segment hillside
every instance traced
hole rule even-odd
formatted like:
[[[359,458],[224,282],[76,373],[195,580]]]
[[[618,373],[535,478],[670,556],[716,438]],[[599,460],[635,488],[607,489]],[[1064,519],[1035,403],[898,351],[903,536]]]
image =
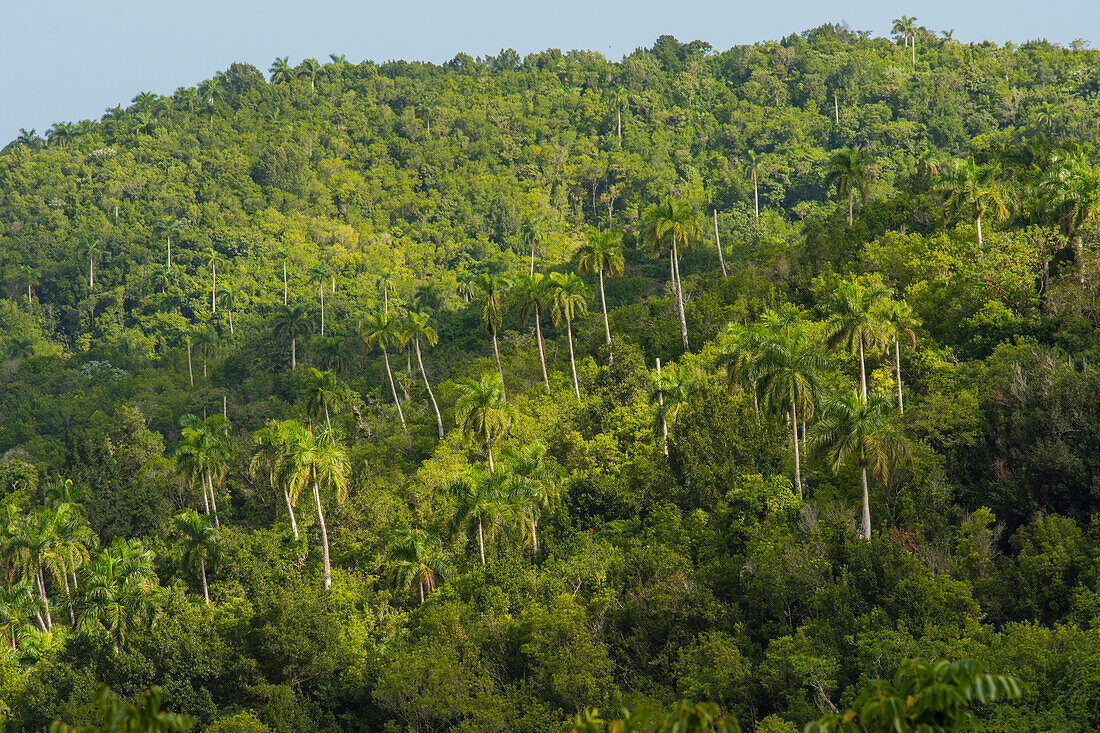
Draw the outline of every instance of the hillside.
[[[1100,168],[1092,147],[1100,121],[1100,52],[1045,43],[966,45],[915,27],[890,40],[828,25],[775,41],[721,51],[665,36],[616,63],[589,51],[456,58],[444,65],[277,59],[266,72],[242,63],[166,98],[143,92],[97,121],[59,122],[41,137],[29,131],[0,151],[0,560],[0,714],[14,732],[91,721],[102,684],[131,701],[157,684],[165,706],[210,731],[603,730],[591,710],[671,710],[679,699],[710,703],[749,731],[788,732],[855,704],[866,683],[910,670],[907,660],[965,660],[1020,681],[1019,701],[978,707],[973,730],[1092,730],[1098,703],[1092,671],[1100,660],[1097,595],[1100,345],[1095,335],[1100,264]]]

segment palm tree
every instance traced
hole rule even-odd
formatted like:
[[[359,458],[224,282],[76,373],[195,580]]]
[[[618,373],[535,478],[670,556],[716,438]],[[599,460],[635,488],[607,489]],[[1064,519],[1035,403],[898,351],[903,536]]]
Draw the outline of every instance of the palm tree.
[[[94,289],[94,267],[95,259],[101,252],[101,243],[98,237],[87,235],[80,240],[80,248],[89,262],[89,289]]]
[[[284,433],[287,439],[286,457],[279,473],[280,477],[288,486],[292,503],[296,503],[303,487],[311,487],[318,519],[323,558],[323,582],[326,589],[331,586],[331,569],[327,528],[324,517],[321,496],[322,487],[329,491],[337,503],[341,503],[346,499],[348,480],[350,470],[345,450],[327,432],[316,435],[299,424],[288,425]]]
[[[383,301],[383,310],[384,314],[388,315],[389,309],[389,295],[395,288],[395,283],[392,270],[385,270],[379,277],[377,285],[378,289]]]
[[[761,348],[767,337],[763,325],[756,323],[745,326],[731,322],[722,333],[718,345],[719,352],[714,363],[716,367],[726,371],[727,388],[731,393],[738,387],[747,393],[751,393],[753,400],[754,414],[759,415],[759,401],[756,386]]]
[[[317,74],[320,69],[320,64],[315,58],[308,58],[303,60],[299,66],[295,69],[298,79],[310,79],[311,91],[315,91],[315,82]]]
[[[987,215],[997,221],[1003,221],[1010,214],[1001,188],[996,179],[998,169],[994,164],[978,165],[972,157],[963,162],[956,161],[944,171],[940,179],[939,189],[945,193],[948,206],[957,213],[967,212],[975,223],[978,246],[982,246],[982,219]]]
[[[521,224],[519,232],[519,241],[525,248],[530,250],[531,254],[529,275],[534,275],[536,250],[543,237],[542,224],[541,220],[537,218],[527,217]]]
[[[236,292],[232,286],[227,286],[223,285],[221,289],[218,293],[218,299],[226,310],[228,314],[231,336],[235,335],[233,316],[233,308],[235,304]]]
[[[506,492],[506,473],[491,468],[484,471],[468,466],[446,487],[446,493],[457,501],[450,525],[452,533],[469,532],[476,528],[481,565],[486,566],[485,545],[485,533],[489,534],[491,539],[497,527],[508,519],[511,509]]]
[[[83,608],[78,618],[78,626],[85,627],[94,624],[100,624],[111,637],[115,652],[125,645],[132,631],[140,626],[150,626],[160,611],[156,593],[156,575],[152,566],[152,553],[144,549],[138,540],[115,539],[111,545],[93,557],[82,573]]]
[[[347,403],[351,400],[351,389],[344,383],[337,381],[332,371],[323,372],[315,368],[310,368],[309,375],[302,383],[302,391],[306,410],[312,419],[319,421],[323,415],[326,427],[330,432],[332,428],[330,412]]]
[[[903,453],[904,446],[900,438],[893,430],[889,421],[889,397],[877,393],[865,398],[853,391],[828,402],[820,421],[811,434],[811,446],[827,455],[835,474],[845,465],[853,464],[860,469],[862,496],[861,528],[863,539],[870,539],[871,526],[869,506],[868,471],[881,481],[885,481],[891,464]]]
[[[853,205],[854,193],[857,187],[860,191],[863,203],[866,204],[869,192],[869,179],[868,160],[855,148],[844,148],[833,153],[827,163],[825,173],[825,182],[826,188],[836,186],[838,198],[848,197],[848,218],[849,228],[853,223]]]
[[[899,414],[904,414],[902,382],[900,367],[900,354],[899,335],[907,335],[913,349],[917,348],[914,329],[920,325],[920,321],[915,315],[910,305],[904,300],[897,301],[890,299],[885,299],[881,302],[876,319],[886,325],[893,341],[895,360],[895,378],[897,389],[898,406]]]
[[[508,500],[517,515],[521,518],[530,542],[533,560],[538,562],[538,524],[542,516],[559,496],[562,477],[561,472],[546,460],[546,446],[536,441],[516,450],[505,449],[508,481]]]
[[[670,254],[670,268],[671,278],[676,290],[682,337],[685,351],[689,350],[688,336],[682,287],[678,263],[679,249],[689,247],[692,240],[701,237],[701,230],[695,210],[686,203],[665,198],[662,203],[648,210],[643,217],[642,240],[651,250],[655,258],[662,256],[667,249]]]
[[[1078,150],[1067,153],[1058,152],[1051,156],[1046,177],[1039,183],[1039,193],[1045,209],[1059,226],[1066,237],[1074,243],[1079,273],[1083,273],[1083,244],[1081,231],[1087,222],[1100,217],[1100,167],[1093,165],[1090,154]],[[1078,275],[1083,282],[1083,274]]]
[[[397,531],[395,539],[390,545],[386,554],[386,560],[394,585],[402,590],[410,591],[414,584],[419,587],[420,603],[424,603],[427,595],[431,593],[439,582],[450,572],[450,560],[438,537],[422,530],[407,529]]]
[[[324,296],[325,287],[328,283],[329,279],[334,276],[328,266],[324,263],[319,262],[310,270],[310,284],[318,284],[320,299],[320,312],[321,316],[320,325],[320,334],[323,338],[325,331],[325,319]]]
[[[24,265],[19,268],[18,279],[21,286],[27,288],[28,308],[32,306],[33,289],[39,285],[41,273],[35,269]]]
[[[275,84],[282,83],[289,83],[294,77],[294,73],[288,62],[289,56],[285,57],[277,57],[269,68],[271,75],[271,83]]]
[[[31,587],[26,578],[20,581],[0,586],[0,634],[6,640],[10,639],[12,650],[18,650],[18,634],[26,625],[32,614],[38,614],[36,603],[31,593]]]
[[[541,330],[541,312],[548,305],[550,297],[548,288],[549,282],[541,272],[533,275],[520,275],[509,289],[509,298],[515,313],[516,327],[523,326],[533,315],[535,320],[535,334],[546,395],[551,395],[546,364],[545,345]]]
[[[197,567],[201,576],[206,606],[210,604],[210,599],[206,571],[207,559],[214,563],[220,555],[219,531],[205,518],[201,517],[193,508],[187,510],[173,518],[173,527],[181,534],[180,555],[181,569],[194,571]]]
[[[761,161],[757,154],[754,150],[749,150],[746,154],[748,161],[747,169],[748,167],[749,176],[754,188],[754,208],[755,218],[759,218],[759,204],[758,189],[759,177],[761,173]]]
[[[177,468],[188,483],[198,480],[203,489],[203,501],[207,515],[213,515],[216,526],[220,526],[216,501],[215,476],[219,482],[224,478],[226,467],[230,458],[230,446],[228,436],[229,421],[222,415],[213,415],[202,420],[192,415],[184,415],[180,421],[182,432],[181,440],[175,454]]]
[[[381,310],[367,315],[363,323],[362,329],[360,334],[368,351],[376,344],[382,349],[388,378],[391,387],[391,391],[403,429],[407,432],[405,420],[396,388],[388,356],[387,345],[400,345],[400,331],[395,321],[390,319],[387,311]]]
[[[895,34],[901,38],[906,46],[912,44],[912,64],[915,69],[916,22],[917,17],[910,17],[902,15],[900,19],[894,19],[891,33]]]
[[[760,347],[757,388],[765,404],[780,414],[787,412],[792,428],[792,445],[794,460],[794,476],[798,494],[802,496],[798,431],[799,409],[805,415],[817,402],[820,390],[819,375],[827,364],[825,357],[810,339],[804,326],[781,313],[770,312],[764,315],[771,323],[771,335]]]
[[[276,338],[290,340],[292,359],[292,370],[296,369],[297,364],[296,357],[296,344],[299,337],[308,336],[311,331],[311,325],[308,314],[303,306],[297,304],[293,306],[284,305],[277,307],[275,317],[273,332]]]
[[[438,342],[438,334],[428,323],[430,317],[428,313],[421,313],[410,311],[406,323],[406,337],[413,344],[420,371],[434,411],[436,416],[438,432],[441,441],[445,433],[439,408],[423,363],[420,345],[421,338],[430,347],[434,347]]]
[[[672,363],[651,376],[651,384],[650,403],[657,406],[654,422],[655,433],[659,430],[662,436],[663,453],[668,456],[667,439],[669,424],[674,424],[681,409],[695,389],[695,384],[690,369]]]
[[[459,272],[457,280],[457,295],[463,299],[464,304],[468,304],[471,299],[476,296],[478,289],[476,282],[476,278],[464,272]]]
[[[859,356],[860,368],[860,395],[867,396],[867,386],[865,360],[866,351],[879,348],[884,341],[885,331],[879,307],[889,296],[890,292],[885,286],[874,284],[866,287],[853,280],[840,282],[835,291],[825,304],[825,310],[829,314],[826,326],[826,339],[830,346],[842,345],[849,353]]]
[[[604,286],[604,273],[611,277],[623,274],[624,262],[620,232],[614,229],[603,232],[589,225],[586,230],[586,241],[579,245],[574,253],[574,265],[581,276],[593,271],[598,274],[599,286],[605,331],[605,335],[610,361],[612,360],[611,347],[611,338]]]
[[[298,529],[294,509],[286,482],[281,479],[281,468],[287,452],[288,435],[293,433],[296,420],[279,423],[270,420],[266,426],[254,433],[254,443],[249,467],[253,477],[261,470],[266,472],[268,481],[272,488],[281,488],[288,510],[292,530],[295,541],[299,539]]]
[[[500,380],[503,399],[506,401],[506,395],[503,390],[504,379],[500,360],[497,335],[502,322],[501,307],[501,292],[506,286],[506,281],[502,278],[486,274],[479,274],[476,280],[476,284],[486,297],[486,301],[482,311],[482,322],[487,334],[491,336],[495,360]]]
[[[472,438],[485,448],[490,469],[494,470],[493,444],[506,436],[510,429],[513,419],[513,413],[504,400],[503,389],[499,376],[489,372],[482,376],[481,380],[464,379],[456,382],[455,388],[459,395],[455,408],[456,423],[467,438]]]
[[[576,315],[587,313],[587,303],[588,289],[580,277],[572,273],[562,273],[556,272],[551,274],[550,296],[552,305],[552,313],[553,321],[556,327],[564,316],[567,327],[567,339],[569,347],[571,371],[577,400],[581,400],[576,368],[571,325]]]
[[[212,326],[207,324],[195,331],[191,337],[191,342],[196,350],[201,354],[203,361],[203,377],[206,378],[208,374],[207,366],[208,359],[216,357],[219,341],[218,335]]]

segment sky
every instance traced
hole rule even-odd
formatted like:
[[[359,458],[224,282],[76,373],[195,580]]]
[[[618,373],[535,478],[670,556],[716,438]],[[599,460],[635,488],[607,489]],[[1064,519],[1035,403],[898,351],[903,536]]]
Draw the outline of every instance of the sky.
[[[773,40],[829,22],[844,22],[854,29],[887,36],[893,19],[907,14],[932,30],[953,29],[956,41],[1021,42],[1042,37],[1065,46],[1077,38],[1100,40],[1100,17],[1095,0],[905,0],[764,0],[697,0],[609,2],[598,0],[544,0],[538,3],[515,0],[391,0],[387,2],[338,0],[54,0],[46,4],[6,0],[0,19],[0,148],[25,128],[44,133],[54,122],[99,119],[107,108],[127,103],[141,91],[167,94],[182,86],[193,86],[240,60],[265,71],[276,57],[289,56],[292,65],[309,56],[326,62],[330,53],[345,54],[349,61],[398,59],[443,62],[462,52],[481,57],[511,47],[523,55],[548,48],[597,50],[614,61],[668,33],[683,41],[704,40],[720,51],[739,44]]]

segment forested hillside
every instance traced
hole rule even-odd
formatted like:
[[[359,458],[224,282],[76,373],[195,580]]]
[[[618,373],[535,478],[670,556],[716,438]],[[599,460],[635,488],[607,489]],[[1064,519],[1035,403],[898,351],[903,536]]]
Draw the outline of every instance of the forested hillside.
[[[674,730],[865,730],[842,712],[880,704],[894,718],[951,729],[1090,731],[1100,719],[1100,343],[1095,334],[1100,283],[1100,52],[1048,44],[962,44],[902,17],[890,39],[831,25],[727,52],[665,36],[616,63],[588,51],[455,58],[444,65],[276,59],[267,71],[241,63],[166,98],[143,92],[102,117],[25,132],[0,152],[0,711],[14,732],[169,710],[184,716],[162,725],[213,731],[533,731]],[[894,708],[870,682],[896,678]]]

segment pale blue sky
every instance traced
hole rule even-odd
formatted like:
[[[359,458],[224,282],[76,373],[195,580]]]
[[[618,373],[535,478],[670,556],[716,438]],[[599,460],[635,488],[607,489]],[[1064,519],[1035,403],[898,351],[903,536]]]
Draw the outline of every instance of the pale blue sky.
[[[57,0],[47,3],[5,0],[0,19],[0,148],[23,128],[45,131],[53,122],[100,117],[106,108],[129,101],[140,91],[171,93],[176,87],[194,85],[235,61],[246,61],[265,71],[276,56],[289,55],[293,64],[308,56],[327,61],[329,53],[345,53],[350,61],[394,59],[446,61],[462,50],[477,57],[511,47],[522,55],[552,47],[596,49],[614,60],[666,33],[685,41],[701,39],[722,50],[738,44],[774,39],[825,23],[845,21],[853,28],[885,36],[893,18],[906,14],[916,16],[919,24],[938,30],[953,28],[958,41],[1024,41],[1040,37],[1066,45],[1078,36],[1100,42],[1097,0],[1049,0],[1042,2],[1011,0],[839,0],[830,3],[817,0],[698,0],[611,2],[596,0],[546,0],[542,2],[410,0],[405,2],[315,0],[311,3],[278,0]]]

